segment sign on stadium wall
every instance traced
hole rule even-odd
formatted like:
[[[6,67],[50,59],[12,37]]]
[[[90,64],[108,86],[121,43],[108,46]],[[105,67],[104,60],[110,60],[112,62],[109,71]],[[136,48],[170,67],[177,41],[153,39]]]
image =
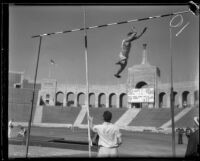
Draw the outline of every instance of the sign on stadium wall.
[[[128,91],[128,102],[134,103],[138,102],[136,103],[141,102],[152,102],[150,103],[154,102],[154,88],[143,88],[139,89],[132,89]]]

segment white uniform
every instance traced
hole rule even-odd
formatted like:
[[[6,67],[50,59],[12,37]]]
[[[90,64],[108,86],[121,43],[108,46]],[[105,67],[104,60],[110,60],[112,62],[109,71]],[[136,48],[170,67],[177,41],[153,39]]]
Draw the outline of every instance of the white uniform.
[[[124,40],[123,39],[122,44],[121,46],[122,50],[119,55],[120,59],[123,60],[128,58],[131,46],[131,43]]]
[[[113,157],[117,156],[118,152],[119,140],[119,138],[121,142],[121,134],[118,127],[112,123],[104,122],[104,123],[100,125],[96,125],[93,127],[93,131],[97,132],[99,136],[99,140],[98,145],[100,146],[98,154],[98,157]]]

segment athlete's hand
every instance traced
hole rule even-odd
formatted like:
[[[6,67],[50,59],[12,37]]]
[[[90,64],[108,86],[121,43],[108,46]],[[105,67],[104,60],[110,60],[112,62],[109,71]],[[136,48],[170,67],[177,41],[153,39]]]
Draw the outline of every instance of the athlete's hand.
[[[144,33],[147,29],[147,28],[146,26],[143,31]]]

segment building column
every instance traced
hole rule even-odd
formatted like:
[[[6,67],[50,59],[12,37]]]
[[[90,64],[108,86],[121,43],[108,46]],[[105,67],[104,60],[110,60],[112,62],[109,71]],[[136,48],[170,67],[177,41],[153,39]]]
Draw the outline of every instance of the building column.
[[[64,93],[63,100],[63,106],[65,107],[66,106],[66,102],[68,101],[66,101],[67,97],[66,99],[66,93]]]
[[[40,106],[40,98],[42,95],[41,96],[41,91],[39,91],[38,94],[37,102],[37,106]]]
[[[99,96],[99,94],[95,94],[95,108],[98,108]]]
[[[182,93],[180,93],[182,92],[178,93],[178,98],[179,108],[183,107],[182,106]]]
[[[117,95],[116,96],[116,108],[119,108],[120,106],[120,98],[119,97],[121,96]]]
[[[166,92],[167,102],[167,108],[170,108],[170,92],[168,92],[167,94]]]
[[[190,105],[193,106],[194,106],[194,91],[192,91],[190,95],[189,102]]]
[[[106,103],[105,101],[106,105],[105,103],[107,109],[108,107],[109,109],[109,95],[106,94],[106,100],[105,98]]]
[[[77,93],[74,93],[74,106],[77,107]]]

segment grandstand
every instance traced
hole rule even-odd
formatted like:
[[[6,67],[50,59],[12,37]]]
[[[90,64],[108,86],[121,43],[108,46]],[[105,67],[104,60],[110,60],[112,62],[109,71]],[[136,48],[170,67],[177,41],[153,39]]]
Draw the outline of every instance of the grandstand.
[[[79,107],[70,107],[54,106],[44,106],[43,109],[42,122],[45,123],[56,123],[69,124],[73,124],[75,121],[78,115],[81,110],[81,108]]]
[[[9,94],[8,101],[9,99],[8,108],[8,118],[13,118],[15,120],[22,122],[27,122],[29,120],[30,112],[32,104],[32,102],[33,90],[31,89],[9,88]],[[38,93],[38,92],[35,93],[35,97],[33,105],[33,114],[34,114],[37,101],[37,98],[36,100]]]
[[[89,110],[90,114],[93,118],[94,124],[99,124],[103,122],[102,116],[104,111],[107,110],[111,111],[113,115],[112,122],[117,124],[120,128],[129,127],[128,130],[131,127],[138,128],[143,127],[147,128],[153,127],[154,129],[158,128],[162,128],[162,129],[171,127],[171,108],[141,108],[137,109],[121,108],[106,108],[102,107],[100,108],[94,107],[90,107]],[[82,127],[87,128],[87,118],[86,111],[87,111],[85,107],[67,106],[49,106],[38,106],[37,102],[39,91],[41,88],[41,84],[36,84],[35,96],[33,106],[33,114],[32,119],[33,123],[37,126],[60,127],[66,127],[66,125],[73,125],[82,128]],[[28,80],[24,80],[20,77],[20,73],[14,74],[12,73],[10,77],[9,90],[8,109],[9,119],[13,118],[14,122],[23,123],[23,125],[27,124],[30,116],[30,112],[32,104],[33,90],[33,83],[28,82]],[[179,107],[180,108],[175,107],[174,111],[175,121],[175,127],[184,127],[182,128],[191,127],[191,129],[194,125],[193,122],[193,116],[199,116],[199,107],[190,106],[185,108]],[[21,83],[20,86],[16,86],[15,87],[16,83]]]
[[[170,120],[171,116],[171,112],[169,108],[163,108],[155,109],[143,108],[138,114],[132,121],[129,125],[130,126],[134,126],[155,127],[159,127],[163,124],[169,120]],[[175,108],[174,111],[174,113],[175,115],[179,113],[182,109]]]
[[[113,116],[111,122],[114,123],[124,114],[127,109],[123,108],[125,109],[121,108],[123,109],[109,108],[110,109],[104,108],[91,108],[89,109],[90,111],[90,116],[94,118],[93,119],[94,124],[99,124],[103,122],[103,112],[107,110],[111,111]],[[87,124],[87,117],[85,116],[82,122],[82,124]]]
[[[180,128],[190,127],[194,127],[194,122],[193,118],[196,116],[200,117],[199,116],[199,109],[198,107],[194,107],[187,113],[189,114],[187,114],[177,121],[175,124],[176,127],[182,127]]]

